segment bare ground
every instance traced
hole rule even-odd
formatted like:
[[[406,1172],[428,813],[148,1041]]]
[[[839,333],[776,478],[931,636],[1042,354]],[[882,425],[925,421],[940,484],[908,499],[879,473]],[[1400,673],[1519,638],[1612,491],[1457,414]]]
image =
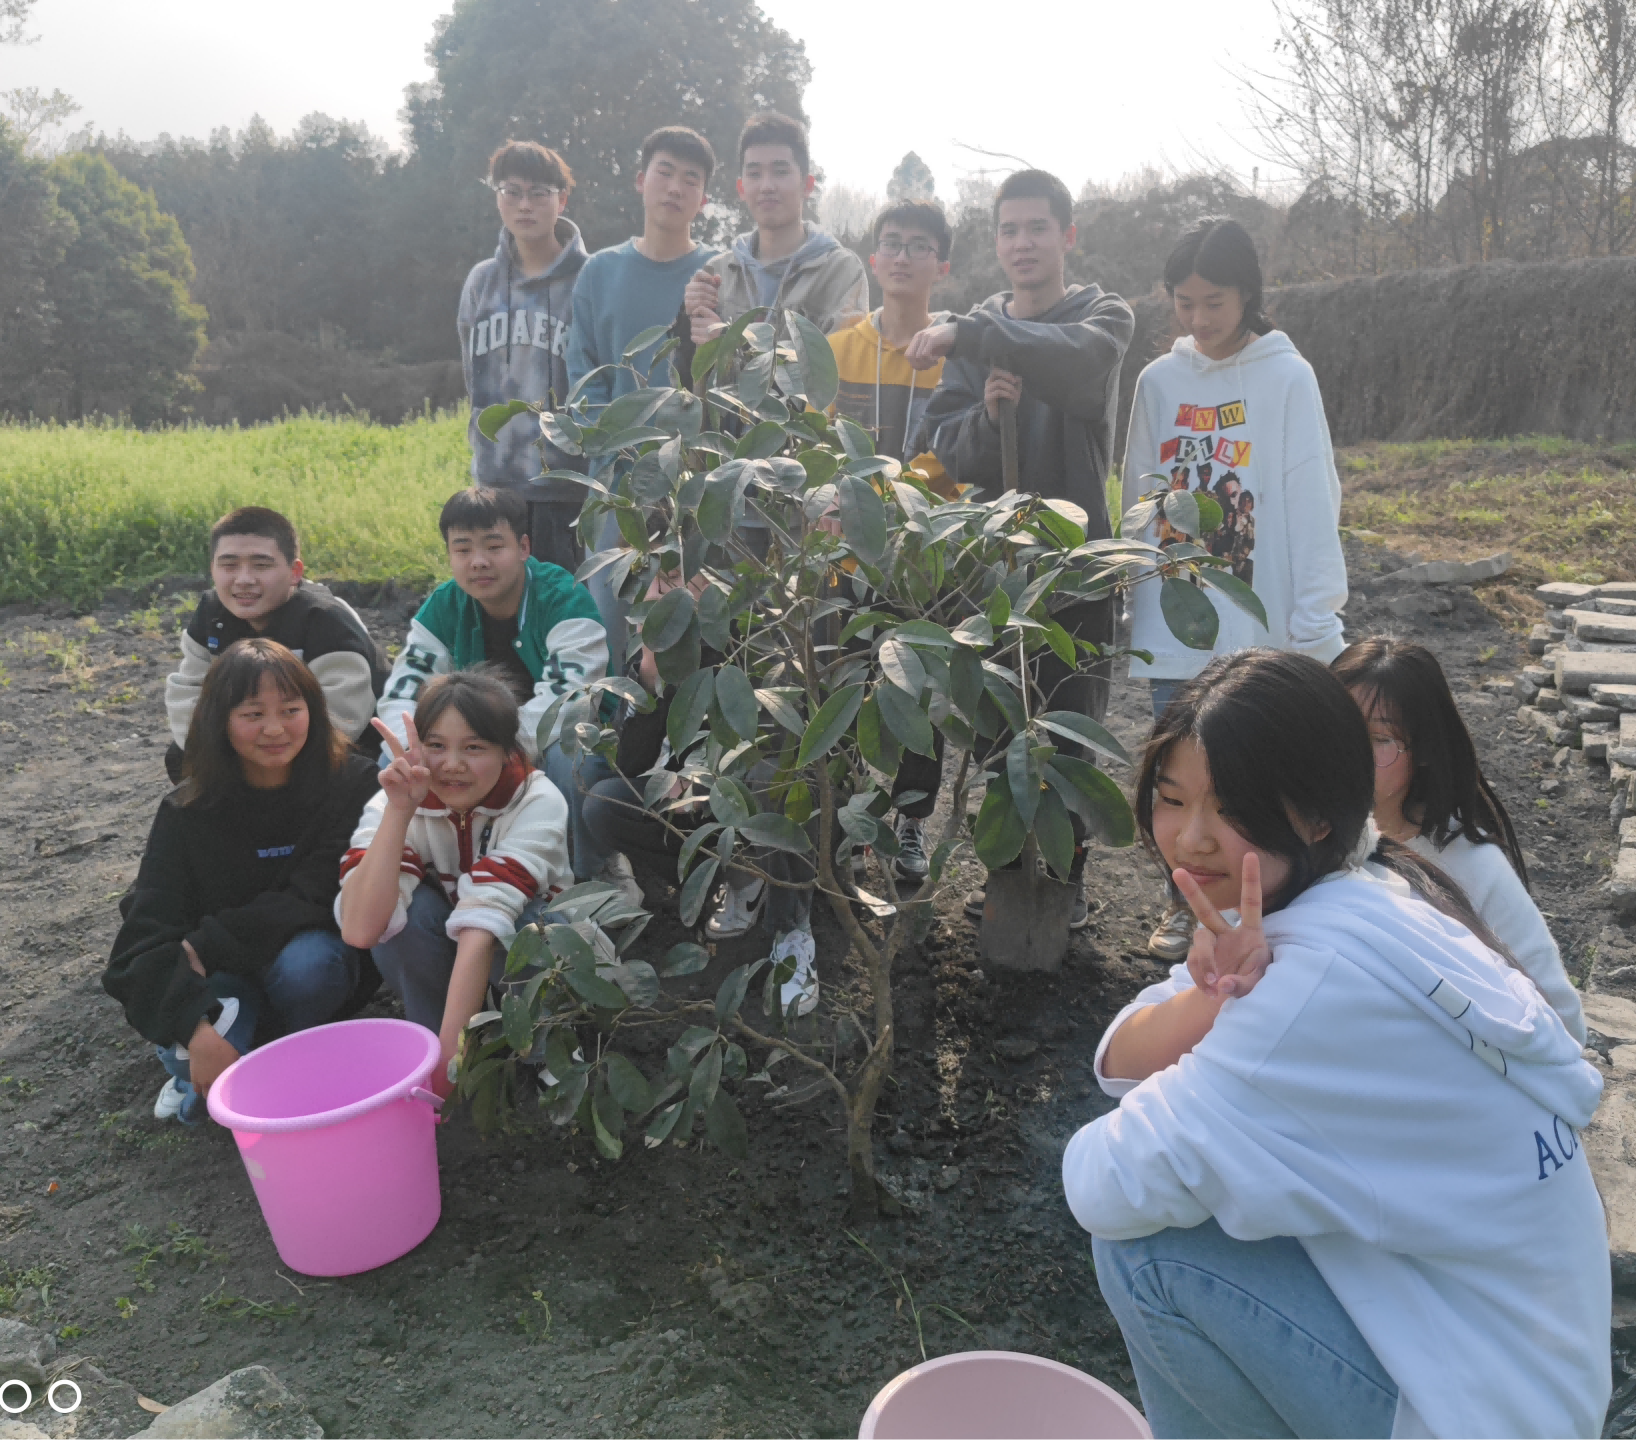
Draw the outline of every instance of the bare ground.
[[[851,1434],[876,1388],[925,1354],[984,1346],[1035,1351],[1078,1365],[1134,1396],[1121,1339],[1096,1289],[1088,1241],[1062,1205],[1058,1160],[1072,1129],[1108,1108],[1089,1073],[1096,1040],[1116,1008],[1162,971],[1141,949],[1162,897],[1157,875],[1137,851],[1099,852],[1093,861],[1094,920],[1054,977],[984,973],[955,896],[918,953],[903,961],[898,1072],[876,1125],[881,1174],[908,1204],[904,1217],[849,1234],[839,1114],[825,1096],[784,1108],[747,1094],[752,1159],[739,1165],[710,1148],[631,1149],[618,1165],[599,1161],[587,1141],[535,1124],[486,1140],[461,1116],[440,1131],[444,1220],[416,1252],[375,1273],[325,1283],[282,1272],[229,1135],[157,1124],[149,1111],[163,1074],[98,980],[164,779],[161,690],[174,648],[168,596],[155,606],[8,612],[0,700],[0,890],[7,924],[0,936],[0,1311],[58,1331],[63,1347],[162,1402],[174,1402],[236,1366],[263,1362],[306,1398],[330,1435]],[[1510,721],[1513,704],[1478,687],[1526,662],[1519,640],[1475,595],[1456,595],[1452,614],[1392,620],[1372,579],[1401,561],[1380,547],[1348,542],[1355,583],[1349,633],[1388,628],[1424,639],[1441,654],[1495,784],[1511,808],[1570,971],[1589,983],[1636,957],[1598,890],[1612,853],[1605,784],[1569,765],[1564,792],[1540,804],[1549,755]],[[130,1434],[145,1418],[111,1390],[76,1416],[79,1434]],[[1146,687],[1116,686],[1113,726],[1133,746],[1146,731]],[[857,982],[838,972],[839,932],[819,914],[820,974],[832,994]],[[394,595],[366,616],[381,637],[400,637],[410,604]],[[706,994],[757,942],[725,946],[696,984]],[[681,931],[659,919],[650,946],[661,952]],[[644,876],[651,902],[664,909],[666,877]]]

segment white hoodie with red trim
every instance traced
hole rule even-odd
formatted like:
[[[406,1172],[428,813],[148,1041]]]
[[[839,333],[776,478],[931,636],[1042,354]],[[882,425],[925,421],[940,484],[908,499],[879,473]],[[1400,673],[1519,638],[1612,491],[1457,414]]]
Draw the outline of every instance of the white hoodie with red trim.
[[[423,879],[435,878],[455,906],[445,928],[451,939],[471,928],[484,929],[509,948],[522,910],[539,895],[554,895],[573,882],[567,844],[568,804],[545,774],[530,769],[520,757],[510,759],[493,789],[464,816],[447,809],[433,792],[410,820],[401,864],[399,899],[381,940],[390,940],[405,927],[410,900]],[[367,804],[341,863],[342,888],[334,904],[338,924],[347,881],[376,835],[388,798],[382,790]]]

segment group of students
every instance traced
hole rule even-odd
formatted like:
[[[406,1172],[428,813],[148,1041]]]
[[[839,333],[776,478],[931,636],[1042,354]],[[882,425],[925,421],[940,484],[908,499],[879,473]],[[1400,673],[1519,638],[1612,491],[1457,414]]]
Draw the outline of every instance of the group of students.
[[[1578,1137],[1600,1095],[1578,998],[1528,887],[1524,856],[1433,655],[1391,638],[1345,644],[1336,469],[1313,371],[1265,316],[1254,245],[1232,222],[1204,221],[1181,238],[1164,272],[1181,338],[1140,375],[1124,458],[1125,501],[1178,482],[1221,501],[1224,555],[1265,606],[1266,627],[1221,601],[1215,652],[1190,651],[1171,635],[1152,586],[1134,587],[1131,675],[1149,681],[1154,724],[1134,789],[1139,831],[1173,886],[1173,906],[1149,946],[1175,968],[1117,1016],[1096,1051],[1095,1075],[1119,1106],[1074,1136],[1063,1160],[1067,1202],[1094,1239],[1098,1279],[1125,1336],[1150,1422],[1158,1435],[1596,1434],[1608,1396],[1609,1271],[1601,1208]],[[175,789],[161,804],[104,981],[169,1072],[154,1113],[196,1123],[215,1076],[255,1042],[352,1013],[383,980],[449,1055],[501,972],[508,941],[576,879],[606,878],[640,901],[627,854],[674,855],[678,837],[644,813],[632,779],[663,763],[665,688],[611,600],[573,581],[575,495],[540,493],[536,427],[525,417],[473,446],[474,487],[452,496],[439,518],[452,574],[422,605],[388,675],[357,613],[302,575],[296,534],[274,511],[235,510],[211,532],[211,578],[167,688]],[[559,398],[648,327],[673,321],[687,351],[755,304],[794,306],[830,332],[842,376],[838,405],[942,494],[999,491],[999,404],[1015,403],[1023,489],[1075,501],[1103,537],[1118,377],[1133,320],[1122,299],[1063,279],[1074,236],[1068,191],[1039,171],[1011,177],[996,199],[997,253],[1013,288],[958,319],[930,311],[931,288],[947,267],[949,228],[935,205],[891,205],[876,222],[871,263],[884,303],[870,314],[862,263],[801,217],[812,171],[799,125],[763,115],[741,137],[739,190],[757,226],[715,258],[690,241],[715,158],[693,131],[656,131],[641,153],[644,235],[588,258],[562,208],[572,177],[544,147],[508,144],[492,162],[505,233],[462,297],[461,330],[474,402]],[[776,954],[797,960],[782,1002],[804,1013],[817,1002],[807,868],[774,885],[728,877],[706,930],[721,939],[768,924]],[[563,750],[539,724],[556,699],[623,668],[660,698],[654,712],[622,707],[617,764]],[[1040,677],[1092,716],[1107,707],[1106,671]],[[1057,617],[1073,634],[1110,643],[1116,617],[1107,601]],[[900,841],[916,841],[931,798],[897,820]],[[635,377],[615,369],[592,378],[604,402]],[[915,849],[904,843],[898,873],[917,880]]]

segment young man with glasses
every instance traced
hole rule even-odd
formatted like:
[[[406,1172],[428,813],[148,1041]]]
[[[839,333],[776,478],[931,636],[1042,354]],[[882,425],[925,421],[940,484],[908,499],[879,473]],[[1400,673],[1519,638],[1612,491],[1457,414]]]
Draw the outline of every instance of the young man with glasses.
[[[835,410],[872,433],[878,454],[888,455],[920,473],[935,492],[953,499],[953,484],[922,433],[925,411],[942,375],[942,362],[917,372],[904,356],[909,343],[921,330],[950,319],[948,312],[930,312],[930,296],[937,281],[948,274],[952,233],[942,207],[931,200],[896,202],[875,218],[870,266],[882,291],[882,306],[831,336],[840,381]],[[914,885],[924,880],[929,868],[923,835],[923,823],[932,813],[941,784],[942,735],[939,730],[933,758],[905,750],[894,786],[894,796],[921,791],[923,798],[900,805],[895,830],[900,851],[893,861],[897,879]]]
[[[473,483],[498,489],[526,486],[547,468],[579,469],[582,463],[554,453],[540,454],[538,424],[531,415],[517,415],[489,442],[476,426],[483,408],[515,399],[557,405],[568,395],[568,354],[574,287],[588,256],[577,227],[562,213],[574,185],[571,171],[560,155],[538,143],[512,140],[499,147],[490,159],[487,183],[494,191],[502,227],[495,255],[472,268],[462,292],[457,321],[471,412],[469,427]],[[548,490],[529,493],[535,557],[575,568],[572,526],[584,497],[581,486],[556,481]]]

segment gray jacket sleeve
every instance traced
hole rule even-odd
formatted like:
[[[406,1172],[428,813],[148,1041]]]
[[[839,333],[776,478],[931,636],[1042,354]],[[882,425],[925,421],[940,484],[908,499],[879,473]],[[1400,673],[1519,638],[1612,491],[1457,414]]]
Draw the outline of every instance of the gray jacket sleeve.
[[[1129,306],[1116,295],[1102,295],[1083,318],[1066,323],[1022,321],[986,309],[959,319],[953,359],[975,363],[984,374],[991,365],[1011,370],[1022,378],[1025,389],[1049,406],[1079,420],[1096,421],[1106,413],[1108,380],[1120,364],[1133,336],[1134,316]]]
[[[952,357],[944,362],[941,380],[929,403],[922,423],[932,451],[957,484],[970,485],[997,495],[1002,473],[998,428],[987,417],[983,396],[988,366]]]

